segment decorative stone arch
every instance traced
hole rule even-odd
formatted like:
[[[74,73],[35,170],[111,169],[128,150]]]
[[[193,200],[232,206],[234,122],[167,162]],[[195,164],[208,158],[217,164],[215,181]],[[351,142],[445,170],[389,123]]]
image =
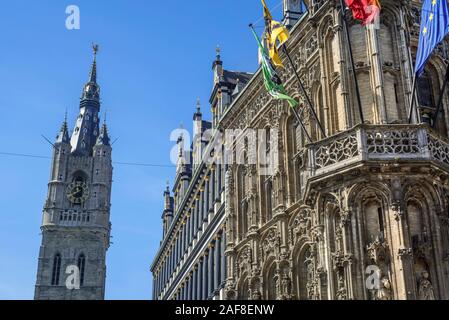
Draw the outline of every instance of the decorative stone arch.
[[[390,214],[391,202],[390,196],[391,192],[388,186],[380,182],[375,182],[371,181],[368,183],[361,183],[352,187],[348,193],[347,201],[347,205],[351,226],[357,226],[350,235],[351,239],[348,243],[348,248],[352,253],[356,262],[353,266],[352,271],[353,284],[356,297],[362,299],[377,299],[379,295],[377,289],[373,290],[367,290],[364,280],[366,276],[366,267],[375,265],[380,271],[380,276],[386,282],[392,283],[392,278],[393,262],[395,255],[392,248],[394,243],[397,243],[396,234],[396,222],[392,218]],[[390,297],[392,293],[391,288],[388,289]]]
[[[237,286],[237,295],[238,293],[237,299],[240,300],[249,300],[250,298],[250,285],[249,280],[248,273],[244,272],[242,275],[239,279]]]
[[[418,102],[416,103],[423,104],[421,93],[423,89],[423,85],[426,89],[430,90],[431,102],[434,106],[428,106],[430,109],[423,111],[422,119],[424,122],[431,123],[429,117],[430,119],[433,115],[432,111],[435,111],[440,96],[439,96],[442,85],[444,82],[444,77],[447,69],[445,61],[439,55],[433,55],[426,64],[424,74],[422,77],[417,80]],[[448,138],[449,118],[447,115],[449,114],[449,95],[446,89],[446,92],[443,98],[442,110],[437,121],[435,130],[441,135]]]
[[[286,183],[287,185],[287,198],[292,205],[300,199],[301,193],[301,186],[299,166],[296,156],[300,147],[306,144],[306,139],[301,127],[293,115],[292,113],[291,115],[282,117],[280,124],[281,126],[284,138],[284,154],[287,155],[284,159],[287,179]]]
[[[419,300],[421,293],[421,289],[420,284],[423,279],[423,273],[426,272],[430,275],[428,279],[431,283],[436,299],[444,299],[447,295],[444,288],[447,286],[445,278],[445,272],[442,267],[441,258],[446,254],[448,249],[447,244],[443,236],[442,227],[438,215],[444,206],[444,202],[440,197],[437,190],[430,184],[424,181],[413,181],[406,185],[405,189],[404,198],[406,209],[406,213],[405,220],[408,227],[408,235],[413,255],[413,261],[414,281],[416,285],[416,296]]]
[[[344,107],[338,102],[339,96],[338,90],[341,90],[341,73],[337,61],[335,61],[335,54],[342,55],[342,52],[335,52],[333,42],[335,41],[336,33],[334,18],[331,14],[324,17],[318,28],[319,40],[320,41],[321,69],[322,78],[321,81],[321,93],[318,86],[316,89],[314,100],[316,105],[320,101],[319,96],[321,94],[322,104],[322,108],[317,110],[320,112],[320,118],[327,134],[330,135],[334,134],[343,129],[342,124],[343,119],[339,119],[339,108]]]
[[[296,243],[292,251],[292,262],[293,284],[293,293],[297,299],[302,300],[317,299],[318,287],[317,289],[316,268],[317,263],[316,258],[316,249],[313,243],[304,239]]]
[[[361,239],[365,242],[374,241],[376,236],[375,234],[369,232],[370,229],[369,222],[375,222],[375,217],[366,217],[370,213],[365,210],[372,204],[375,202],[382,211],[377,218],[382,217],[382,220],[378,220],[377,223],[379,228],[383,227],[383,233],[382,238],[386,237],[385,233],[389,224],[388,215],[390,204],[390,191],[387,186],[377,182],[371,182],[367,183],[362,183],[355,186],[349,191],[347,202],[347,207],[356,225],[360,225],[364,231],[371,235],[373,239],[369,239],[366,237]]]
[[[275,257],[271,255],[264,263],[262,268],[263,280],[263,296],[265,300],[276,300],[278,295],[276,284],[276,277],[278,273],[278,269]]]

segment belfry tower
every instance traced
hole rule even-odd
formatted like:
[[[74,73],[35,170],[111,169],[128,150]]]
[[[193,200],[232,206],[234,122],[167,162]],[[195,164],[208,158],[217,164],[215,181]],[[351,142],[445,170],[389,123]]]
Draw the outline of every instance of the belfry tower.
[[[67,119],[65,119],[54,144],[51,171],[47,198],[44,205],[42,224],[42,243],[40,248],[35,293],[35,299],[70,300],[74,299],[91,300],[104,300],[106,271],[106,254],[109,244],[111,226],[110,219],[110,202],[112,179],[111,147],[106,122],[100,128],[100,88],[97,82],[97,69],[96,58],[98,46],[94,45],[94,57],[89,79],[82,92],[79,112],[71,138],[69,136]]]

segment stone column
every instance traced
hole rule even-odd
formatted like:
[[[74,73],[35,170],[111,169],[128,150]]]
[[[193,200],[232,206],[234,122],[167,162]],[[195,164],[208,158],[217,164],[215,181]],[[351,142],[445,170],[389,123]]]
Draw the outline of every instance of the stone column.
[[[205,215],[207,220],[210,206],[209,198],[210,200],[210,192],[209,187],[210,189],[210,183],[209,178],[206,177],[205,186],[205,192],[204,196],[205,200]]]
[[[178,261],[178,239],[176,235],[175,234],[174,245],[174,250],[175,264],[175,268],[176,268]]]
[[[156,292],[155,287],[155,279],[153,276],[152,287],[152,293],[153,299],[154,301],[156,297],[155,292]]]
[[[214,207],[215,207],[214,205],[216,201],[216,185],[217,187],[216,180],[216,175],[215,164],[213,164],[211,170],[211,180],[210,180],[212,185],[210,194],[211,196],[211,206],[215,213]]]
[[[157,275],[157,288],[156,293],[157,297],[159,296],[160,292],[160,286],[161,288],[160,283],[160,272],[158,272]]]
[[[215,259],[214,278],[215,276],[214,283],[215,295],[219,294],[218,293],[221,282],[221,257],[222,253],[221,248],[221,236],[222,235],[218,234],[216,240],[214,250],[215,248],[215,253],[214,255]]]
[[[197,281],[198,267],[199,266],[195,265],[193,270],[192,283],[192,300],[198,300],[197,291]]]
[[[185,225],[183,222],[181,227],[182,229],[180,234],[181,238],[181,247],[180,245],[181,250],[180,259],[182,259],[184,255],[185,249]]]
[[[185,282],[181,284],[181,300],[185,300]]]
[[[189,286],[189,300],[193,300],[193,285],[194,287],[193,280],[193,269],[191,273],[190,271]]]
[[[221,269],[221,281],[223,282],[226,280],[227,276],[227,264],[225,252],[226,252],[226,243],[227,239],[226,234],[223,229],[222,236],[222,255],[221,264],[222,262]]]
[[[203,300],[202,291],[203,293],[202,286],[203,280],[202,282],[203,274],[203,257],[200,257],[198,265],[197,285],[197,300]]]
[[[203,222],[207,222],[208,213],[207,210],[207,197],[205,191],[205,186],[202,187],[204,188],[201,194],[201,198],[202,204],[201,203],[202,214]]]
[[[191,300],[190,295],[190,275],[188,275],[186,282],[186,289],[185,300]]]
[[[366,26],[367,29],[366,36],[368,40],[368,44],[367,48],[370,55],[369,59],[369,63],[371,66],[371,78],[373,82],[371,90],[373,90],[373,95],[378,115],[378,119],[381,124],[385,124],[392,121],[397,119],[388,119],[388,115],[385,100],[384,84],[382,63],[380,53],[378,38],[378,32],[375,27],[375,24],[370,24]]]
[[[175,251],[175,247],[176,246],[172,245],[171,252],[171,273],[173,273],[175,268],[175,254],[174,249]]]
[[[222,179],[222,166],[224,165],[219,164],[216,169],[217,179],[216,194],[215,196],[217,201],[220,202],[221,202],[220,193],[221,193]]]
[[[202,286],[202,300],[207,300],[208,294],[208,254],[210,254],[206,250],[204,258],[203,263]]]
[[[177,235],[178,243],[178,263],[180,262],[181,258],[182,246],[181,235],[181,231],[179,231]]]
[[[215,252],[214,243],[216,241],[213,241],[210,246],[209,252],[208,269],[208,288],[207,293],[208,291],[208,298],[215,289],[214,280],[214,274],[216,270],[215,271],[214,264],[214,250]]]
[[[195,234],[194,230],[195,222],[195,217],[194,210],[192,209],[190,209],[190,241],[190,245],[195,237],[194,234]]]
[[[196,213],[197,223],[196,227],[197,229],[197,233],[201,230],[202,226],[202,219],[200,203],[200,199],[197,199],[196,202]]]
[[[190,244],[190,218],[188,217],[186,217],[186,222],[187,220],[185,228],[186,230],[186,244],[185,249],[186,251]]]

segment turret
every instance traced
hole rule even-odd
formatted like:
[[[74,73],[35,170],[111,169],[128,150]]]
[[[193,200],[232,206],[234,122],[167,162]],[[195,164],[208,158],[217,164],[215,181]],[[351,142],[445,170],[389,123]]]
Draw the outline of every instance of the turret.
[[[162,215],[163,223],[163,236],[165,237],[166,234],[171,225],[173,218],[173,199],[170,194],[170,191],[168,183],[163,195],[164,197],[164,210]]]

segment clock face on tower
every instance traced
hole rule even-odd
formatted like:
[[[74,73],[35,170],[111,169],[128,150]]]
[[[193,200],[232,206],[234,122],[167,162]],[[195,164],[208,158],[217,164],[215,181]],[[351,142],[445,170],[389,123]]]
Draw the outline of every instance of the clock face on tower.
[[[85,182],[75,181],[68,186],[67,191],[67,196],[70,202],[74,204],[81,204],[85,202],[88,199],[89,195],[89,189],[86,183]]]

